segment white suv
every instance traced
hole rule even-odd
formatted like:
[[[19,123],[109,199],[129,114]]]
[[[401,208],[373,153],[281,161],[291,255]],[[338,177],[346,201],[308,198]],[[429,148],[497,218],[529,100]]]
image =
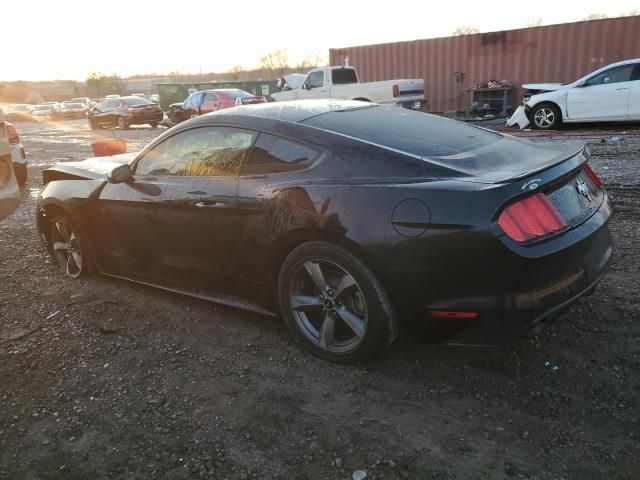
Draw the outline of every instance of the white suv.
[[[10,151],[16,178],[19,185],[23,185],[26,183],[27,175],[27,163],[25,151],[20,139],[18,132],[13,124],[3,121],[0,117],[0,135],[4,137],[9,143],[10,147]]]
[[[11,152],[12,148],[3,128],[0,132],[0,220],[11,214],[16,209],[20,202],[21,198],[19,187],[17,183],[12,165],[13,165]]]

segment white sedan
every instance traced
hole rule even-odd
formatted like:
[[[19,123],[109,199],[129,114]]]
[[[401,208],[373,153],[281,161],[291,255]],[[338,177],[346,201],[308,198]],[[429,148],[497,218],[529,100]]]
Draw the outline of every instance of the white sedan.
[[[524,84],[523,89],[545,91],[545,93],[535,94],[525,101],[525,108],[528,118],[536,129],[557,129],[562,123],[616,121],[640,121],[640,58],[612,64],[595,71],[572,83],[566,84]]]

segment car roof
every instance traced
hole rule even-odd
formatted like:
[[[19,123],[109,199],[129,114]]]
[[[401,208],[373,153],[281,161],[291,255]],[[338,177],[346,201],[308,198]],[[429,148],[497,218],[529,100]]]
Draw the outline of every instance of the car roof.
[[[252,105],[248,105],[230,108],[204,115],[206,117],[226,115],[258,117],[289,122],[297,123],[314,116],[334,111],[344,111],[353,109],[370,107],[372,104],[368,102],[341,100],[330,100],[323,99],[319,100],[301,100],[285,102],[272,102]]]

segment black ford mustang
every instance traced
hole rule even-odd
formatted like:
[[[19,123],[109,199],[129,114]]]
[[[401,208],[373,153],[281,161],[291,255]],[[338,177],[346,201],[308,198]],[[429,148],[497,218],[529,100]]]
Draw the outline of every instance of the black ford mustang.
[[[558,315],[581,296],[592,292],[608,266],[612,251],[608,226],[612,205],[599,179],[587,165],[588,153],[583,147],[547,147],[434,116],[396,108],[358,102],[307,101],[239,107],[193,119],[165,132],[139,153],[61,164],[43,171],[45,187],[38,204],[37,227],[64,272],[74,278],[91,270],[268,314],[281,313],[294,336],[319,357],[340,362],[363,361],[395,340],[401,320],[437,327],[449,341],[479,344],[505,344],[542,320]]]

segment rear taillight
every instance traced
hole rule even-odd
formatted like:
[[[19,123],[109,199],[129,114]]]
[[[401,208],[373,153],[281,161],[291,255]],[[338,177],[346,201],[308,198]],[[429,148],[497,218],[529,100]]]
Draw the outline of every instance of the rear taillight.
[[[399,87],[396,83],[394,86],[393,84],[393,96],[394,98],[399,96]]]
[[[566,221],[547,197],[545,194],[538,193],[510,205],[503,210],[498,219],[498,224],[509,237],[518,242],[525,242],[564,229],[567,225]]]
[[[585,172],[589,177],[597,188],[599,188],[603,186],[602,182],[595,172],[586,164],[585,163],[584,170]]]
[[[9,124],[6,125],[7,135],[10,143],[13,144],[17,144],[20,142],[20,138],[18,133],[16,129],[13,125]]]

